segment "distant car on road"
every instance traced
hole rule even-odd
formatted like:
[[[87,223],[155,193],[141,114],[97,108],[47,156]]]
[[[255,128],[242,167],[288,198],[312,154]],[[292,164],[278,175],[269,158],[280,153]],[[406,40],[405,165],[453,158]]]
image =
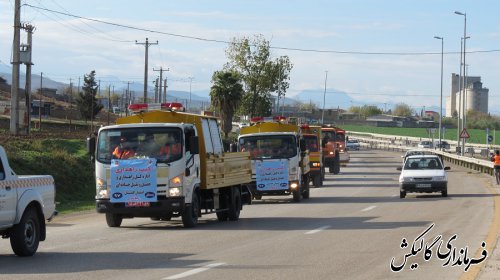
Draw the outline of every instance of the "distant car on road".
[[[407,150],[405,154],[401,156],[403,160],[403,164],[404,164],[407,158],[411,156],[418,155],[431,155],[433,154],[431,151],[423,149],[414,149],[410,150]]]
[[[359,151],[360,149],[360,144],[358,140],[356,139],[351,139],[346,141],[346,149],[349,150],[355,150]]]
[[[450,144],[446,141],[441,141],[441,145],[439,142],[440,141],[435,141],[434,146],[435,147],[438,149],[440,149],[442,146],[442,149],[447,150],[449,150],[451,148]]]
[[[241,129],[241,128],[249,126],[248,125],[248,123],[239,123],[238,127]]]
[[[450,167],[444,167],[443,163],[438,155],[414,155],[408,157],[402,167],[396,169],[402,171],[399,178],[400,190],[400,198],[405,198],[406,194],[410,192],[425,193],[440,192],[443,197],[448,196],[447,189],[448,178],[446,170],[450,170]]]
[[[419,148],[433,148],[433,143],[430,141],[424,140],[426,141],[422,141],[416,146]]]

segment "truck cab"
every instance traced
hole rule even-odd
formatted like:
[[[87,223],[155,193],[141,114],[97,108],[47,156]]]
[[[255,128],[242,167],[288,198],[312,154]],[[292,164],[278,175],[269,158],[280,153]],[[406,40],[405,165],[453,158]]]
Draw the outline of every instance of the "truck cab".
[[[241,152],[249,152],[252,164],[252,182],[250,186],[254,198],[258,200],[263,196],[274,195],[293,195],[293,201],[298,202],[303,198],[309,198],[309,155],[306,149],[304,140],[301,136],[299,126],[285,123],[285,118],[276,117],[271,119],[257,118],[253,118],[250,126],[241,129],[238,139],[238,150]]]
[[[310,178],[314,186],[318,187],[322,186],[325,177],[323,148],[322,149],[321,142],[322,137],[321,134],[321,127],[307,124],[302,124],[300,128],[302,136],[305,142],[306,148],[309,152],[310,166]]]

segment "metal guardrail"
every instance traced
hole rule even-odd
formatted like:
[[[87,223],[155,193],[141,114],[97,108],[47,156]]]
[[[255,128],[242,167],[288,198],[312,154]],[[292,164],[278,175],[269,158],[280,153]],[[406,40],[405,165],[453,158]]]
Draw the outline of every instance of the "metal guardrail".
[[[428,151],[441,156],[443,160],[451,163],[483,173],[494,175],[494,165],[492,161],[486,160],[457,155],[453,153],[449,152],[436,150],[432,149],[423,149]],[[416,149],[415,147],[409,147],[404,145],[398,144],[394,144],[389,140],[383,140],[361,137],[357,137],[358,141],[360,142],[361,146],[367,149],[378,149],[401,152],[405,152],[409,150]]]

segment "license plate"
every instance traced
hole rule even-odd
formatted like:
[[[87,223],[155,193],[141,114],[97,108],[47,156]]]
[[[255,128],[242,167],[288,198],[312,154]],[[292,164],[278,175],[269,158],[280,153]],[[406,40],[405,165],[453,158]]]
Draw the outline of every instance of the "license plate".
[[[125,207],[148,207],[150,206],[150,202],[126,202],[125,205]]]
[[[430,188],[431,186],[431,184],[416,184],[416,187],[419,188]]]

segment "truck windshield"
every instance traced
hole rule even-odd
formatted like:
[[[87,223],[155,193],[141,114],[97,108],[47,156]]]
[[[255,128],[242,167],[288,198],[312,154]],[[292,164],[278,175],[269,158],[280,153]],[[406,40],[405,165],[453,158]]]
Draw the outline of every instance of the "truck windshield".
[[[315,152],[319,151],[318,139],[317,136],[311,135],[305,135],[304,138],[306,144],[306,148],[311,152]]]
[[[250,152],[251,159],[261,159],[272,158],[274,159],[295,157],[297,154],[297,144],[294,136],[290,135],[276,135],[272,136],[266,135],[262,135],[260,136],[255,136],[241,137],[239,140],[239,151],[246,152]]]
[[[158,163],[169,163],[181,159],[183,149],[182,130],[179,128],[168,128],[146,127],[144,128],[126,128],[103,130],[99,133],[97,144],[96,160],[99,162],[109,164],[112,159],[119,159],[140,158],[145,157],[152,158],[156,158]]]

